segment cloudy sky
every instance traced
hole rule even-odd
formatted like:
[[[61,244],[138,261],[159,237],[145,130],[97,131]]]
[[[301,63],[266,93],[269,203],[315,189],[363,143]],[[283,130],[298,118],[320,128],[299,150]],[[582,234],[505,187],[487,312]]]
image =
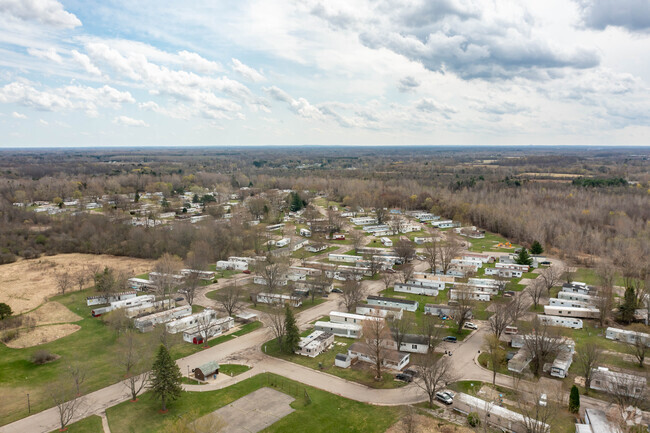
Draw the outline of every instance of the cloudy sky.
[[[160,0],[0,0],[0,146],[335,144],[650,144],[650,0],[252,0],[175,2]]]

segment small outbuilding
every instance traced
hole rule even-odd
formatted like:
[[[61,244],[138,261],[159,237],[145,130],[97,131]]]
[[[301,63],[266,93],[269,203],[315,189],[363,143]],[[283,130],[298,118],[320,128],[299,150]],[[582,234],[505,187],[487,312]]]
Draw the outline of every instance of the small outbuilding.
[[[193,370],[195,378],[202,381],[205,381],[207,376],[208,377],[212,375],[215,374],[215,375],[219,373],[220,365],[215,361],[211,361],[198,367]]]
[[[351,360],[347,353],[345,354],[340,353],[336,355],[335,360],[335,366],[342,368],[346,368],[350,367],[351,363]]]

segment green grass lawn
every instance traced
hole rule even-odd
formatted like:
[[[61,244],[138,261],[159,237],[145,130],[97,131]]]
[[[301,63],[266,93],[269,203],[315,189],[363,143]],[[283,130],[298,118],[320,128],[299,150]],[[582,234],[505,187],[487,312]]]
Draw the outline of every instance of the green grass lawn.
[[[136,276],[136,278],[145,279],[145,280],[149,280],[149,274],[147,273],[143,274],[141,274]]]
[[[267,428],[263,432],[277,432],[304,431],[312,433],[325,432],[349,432],[382,433],[399,418],[401,408],[374,406],[350,400],[268,373],[258,375],[221,390],[202,392],[184,392],[179,400],[168,404],[169,411],[164,414],[159,413],[160,403],[147,392],[137,403],[125,402],[108,409],[107,415],[112,432],[152,433],[162,432],[163,423],[168,419],[174,419],[194,409],[198,411],[198,416],[202,416],[228,404],[263,387],[270,387],[289,395],[297,399],[290,405],[296,410]]]
[[[492,233],[486,232],[484,239],[478,239],[466,238],[466,240],[471,243],[470,251],[477,252],[514,252],[514,249],[520,247],[520,245],[513,244],[513,248],[494,248],[499,242],[504,243],[508,240],[500,236]]]
[[[583,282],[590,285],[600,285],[600,280],[595,269],[591,268],[577,268],[575,273],[573,274],[572,279],[575,281]],[[614,284],[620,286],[624,286],[625,283],[623,278],[619,275],[617,275],[614,281]]]
[[[223,374],[229,376],[236,376],[250,370],[250,367],[246,365],[236,364],[221,364],[219,370],[220,374]]]
[[[71,433],[95,433],[102,432],[103,428],[102,424],[101,417],[97,415],[93,415],[80,420],[67,426],[68,427],[67,431]],[[57,429],[50,433],[59,432],[59,429]]]
[[[51,300],[59,302],[83,318],[75,324],[82,326],[77,332],[49,343],[23,349],[12,349],[0,344],[0,395],[20,395],[21,398],[0,398],[0,426],[28,415],[26,398],[22,398],[29,392],[32,413],[44,410],[54,405],[47,393],[48,386],[66,373],[70,365],[77,364],[87,372],[84,386],[85,392],[91,392],[121,380],[121,374],[116,364],[117,336],[105,323],[101,318],[94,318],[90,316],[91,307],[86,306],[86,297],[96,294],[90,289],[52,297]],[[181,334],[171,335],[171,341],[175,343],[170,351],[173,358],[177,359],[202,350],[202,346],[183,343]],[[33,353],[40,349],[48,351],[59,356],[58,360],[42,365],[35,365],[30,360]],[[234,338],[231,334],[215,338],[208,343],[211,347]],[[250,324],[244,327],[248,333],[260,325]],[[149,338],[153,334],[144,334],[143,339]]]
[[[315,297],[312,303],[311,296],[307,298],[303,298],[302,305],[299,307],[292,310],[297,313],[318,305],[326,301],[327,299]],[[263,312],[269,312],[271,308],[269,305],[263,304],[258,303],[257,306],[251,305],[250,308]]]
[[[335,357],[337,353],[347,353],[348,347],[358,340],[339,337],[335,337],[336,345],[331,349],[313,358],[296,354],[287,354],[281,351],[275,339],[271,340],[264,344],[264,349],[267,354],[317,370],[321,371],[352,381],[360,383],[373,388],[386,389],[401,387],[405,385],[404,382],[395,380],[393,375],[389,373],[384,373],[381,381],[375,381],[373,372],[368,368],[369,364],[359,363],[360,368],[349,368],[343,369],[334,365]],[[303,333],[309,335],[312,330],[308,330]]]

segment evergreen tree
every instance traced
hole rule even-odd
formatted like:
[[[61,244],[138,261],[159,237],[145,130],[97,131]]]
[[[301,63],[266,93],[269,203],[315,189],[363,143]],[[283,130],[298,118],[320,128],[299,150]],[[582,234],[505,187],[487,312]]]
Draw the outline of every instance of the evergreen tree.
[[[297,192],[292,192],[290,195],[290,209],[293,213],[294,212],[298,211],[304,207],[304,203]]]
[[[631,323],[634,318],[634,316],[637,304],[636,294],[634,288],[629,287],[625,290],[623,302],[619,305],[620,320],[625,323]]]
[[[515,258],[515,263],[522,265],[532,265],[532,259],[529,254],[526,248],[522,247],[516,259]]]
[[[192,199],[192,203],[199,203],[199,198],[198,194],[195,193]]]
[[[569,411],[572,413],[578,413],[580,408],[580,398],[578,388],[574,385],[573,385],[570,392],[569,405]]]
[[[542,254],[544,250],[542,246],[539,241],[536,240],[532,243],[530,251],[533,255],[538,255]]]
[[[286,307],[285,322],[285,328],[284,351],[287,353],[294,353],[298,346],[300,339],[299,330],[291,307],[287,303]]]
[[[137,191],[136,191],[134,199],[134,202],[139,202],[140,196],[139,192]]]
[[[4,303],[0,303],[0,320],[2,320],[6,318],[11,316],[13,313],[11,308],[8,304]]]
[[[161,344],[157,353],[155,361],[152,367],[151,380],[151,389],[154,395],[162,401],[162,412],[167,410],[166,403],[170,400],[174,400],[180,397],[182,389],[181,386],[181,372],[178,366],[172,359],[168,351],[165,346]]]

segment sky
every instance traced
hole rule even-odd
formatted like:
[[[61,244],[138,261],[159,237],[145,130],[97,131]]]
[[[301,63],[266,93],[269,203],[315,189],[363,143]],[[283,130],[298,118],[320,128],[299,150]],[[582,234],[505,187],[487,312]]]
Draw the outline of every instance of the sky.
[[[309,145],[512,145],[546,144],[650,145],[650,0],[292,0],[254,0],[173,2],[162,0],[0,0],[0,147],[56,146]]]

